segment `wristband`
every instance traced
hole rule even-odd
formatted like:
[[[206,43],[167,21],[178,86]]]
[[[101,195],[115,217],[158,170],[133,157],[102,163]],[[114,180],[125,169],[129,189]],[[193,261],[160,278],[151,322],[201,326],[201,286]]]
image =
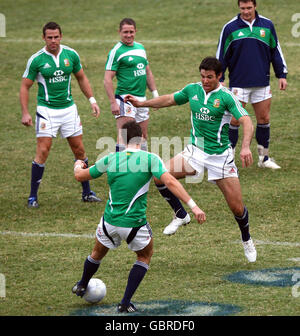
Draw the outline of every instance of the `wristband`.
[[[196,205],[197,206],[195,202],[192,200],[194,199],[190,199],[187,203],[187,205],[191,208],[189,209],[193,209]]]
[[[159,97],[158,91],[157,90],[153,90],[152,92],[153,98]]]
[[[96,99],[94,97],[90,97],[89,100],[90,104],[92,104],[96,103]]]

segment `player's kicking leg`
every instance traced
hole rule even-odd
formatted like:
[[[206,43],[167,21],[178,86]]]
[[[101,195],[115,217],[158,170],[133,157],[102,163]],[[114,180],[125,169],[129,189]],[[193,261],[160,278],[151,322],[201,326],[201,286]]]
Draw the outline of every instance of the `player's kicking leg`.
[[[187,213],[179,199],[163,184],[158,180],[154,178],[155,183],[157,188],[160,193],[170,205],[174,212],[174,217],[170,224],[166,226],[163,232],[164,234],[169,235],[175,234],[180,226],[189,224],[191,219],[188,213]],[[188,164],[181,154],[176,155],[176,156],[166,163],[166,167],[168,170],[175,178],[180,179],[185,177],[189,175],[195,175],[196,171]]]

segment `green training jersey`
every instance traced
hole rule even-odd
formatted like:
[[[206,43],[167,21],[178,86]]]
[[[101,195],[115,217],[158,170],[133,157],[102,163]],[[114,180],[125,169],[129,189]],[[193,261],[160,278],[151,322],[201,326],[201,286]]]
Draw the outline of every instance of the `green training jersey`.
[[[103,173],[107,173],[108,184],[110,188],[109,193],[109,198],[106,204],[104,215],[104,220],[112,225],[123,227],[138,227],[146,224],[147,195],[152,177],[154,176],[160,179],[161,175],[167,171],[161,159],[155,154],[144,151],[131,149],[120,152],[111,153],[96,162],[94,166],[90,167],[89,171],[92,178],[100,177]]]
[[[55,56],[47,51],[45,47],[30,57],[28,61],[26,69],[23,75],[23,78],[27,78],[33,81],[36,80],[38,85],[37,105],[46,106],[55,109],[60,109],[68,107],[74,104],[71,92],[71,74],[76,73],[82,68],[79,56],[75,50],[61,44],[59,54]]]
[[[202,86],[202,83],[192,83],[174,94],[174,97],[176,104],[181,105],[189,102],[191,110],[191,122],[192,126],[190,134],[190,140],[192,144],[198,147],[205,152],[209,154],[222,154],[230,145],[230,143],[228,134],[229,126],[232,115],[237,119],[248,114],[236,97],[226,88],[221,85],[216,89],[208,93],[205,92]]]
[[[146,69],[148,62],[145,49],[143,45],[139,43],[134,42],[133,46],[129,46],[119,41],[109,53],[106,64],[105,70],[115,71],[117,79],[117,87],[115,93],[116,95],[131,94],[137,96],[144,97],[146,93],[147,83],[147,76]]]

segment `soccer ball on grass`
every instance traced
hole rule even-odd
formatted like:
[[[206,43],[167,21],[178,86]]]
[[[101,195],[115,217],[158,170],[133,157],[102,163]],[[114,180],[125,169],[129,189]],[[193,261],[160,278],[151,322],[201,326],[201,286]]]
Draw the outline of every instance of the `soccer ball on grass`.
[[[104,298],[106,294],[106,287],[105,283],[101,280],[96,278],[92,278],[89,282],[85,293],[83,296],[83,297],[87,302],[92,303],[97,303],[101,301]]]

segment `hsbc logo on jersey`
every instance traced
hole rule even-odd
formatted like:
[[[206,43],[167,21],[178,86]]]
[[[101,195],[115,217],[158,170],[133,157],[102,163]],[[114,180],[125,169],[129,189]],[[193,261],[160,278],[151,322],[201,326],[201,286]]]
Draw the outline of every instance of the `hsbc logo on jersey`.
[[[134,75],[135,77],[142,76],[146,75],[146,69],[143,67],[145,67],[143,63],[138,63],[136,67],[138,68],[138,70],[134,70]]]
[[[203,107],[200,109],[200,113],[195,113],[195,118],[200,120],[207,121],[214,121],[215,119],[215,117],[209,115],[210,111],[208,108]]]
[[[68,81],[68,75],[64,75],[64,72],[61,70],[57,70],[52,74],[56,77],[49,78],[49,83],[57,83],[61,82]]]
[[[65,73],[61,70],[58,70],[54,72],[54,75],[57,76],[61,76]]]
[[[207,108],[202,108],[201,107],[200,112],[204,114],[207,114],[211,111]]]

